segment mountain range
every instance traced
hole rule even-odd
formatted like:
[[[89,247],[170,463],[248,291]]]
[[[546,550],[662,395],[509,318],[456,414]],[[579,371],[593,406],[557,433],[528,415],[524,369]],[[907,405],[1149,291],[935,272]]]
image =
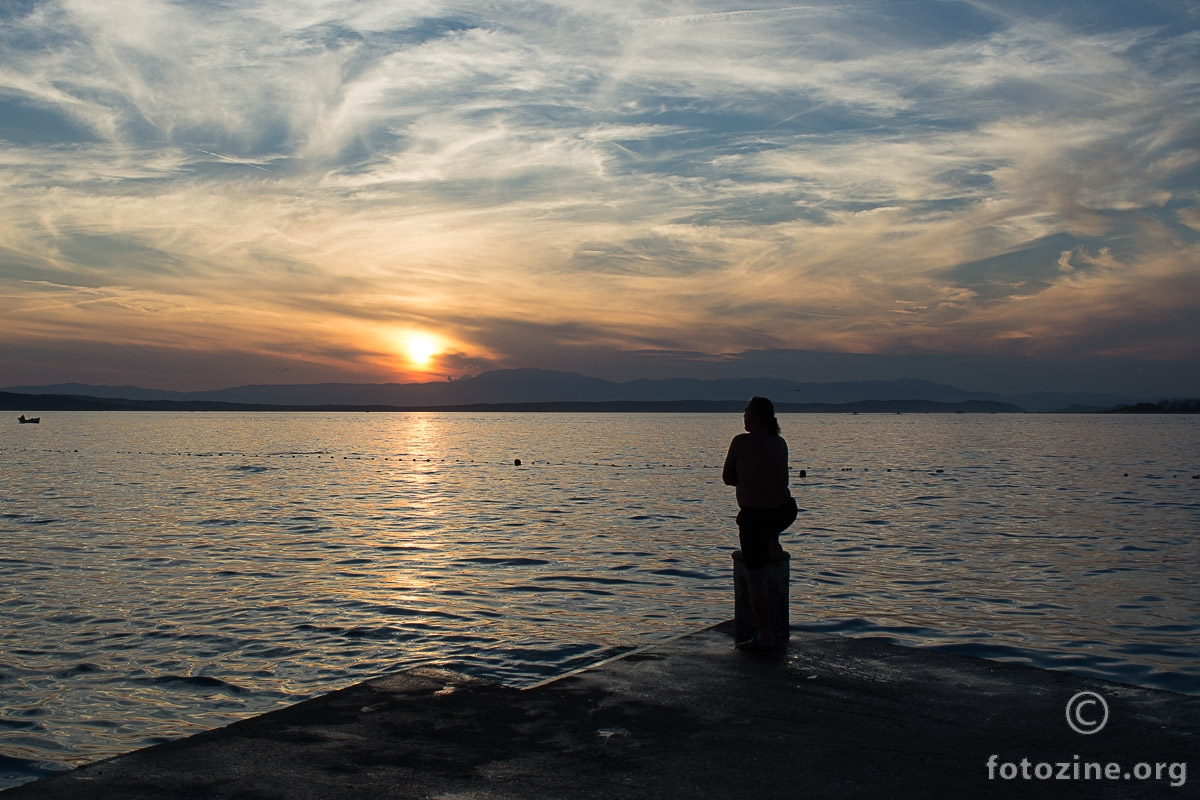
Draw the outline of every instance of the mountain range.
[[[0,390],[11,393],[129,400],[142,402],[225,403],[296,407],[307,406],[439,407],[450,406],[562,403],[654,403],[694,401],[744,401],[755,395],[767,396],[780,405],[833,405],[885,401],[919,401],[935,403],[1003,403],[1033,412],[1100,410],[1148,399],[1110,394],[1044,393],[1011,396],[962,390],[952,386],[916,379],[822,383],[805,383],[775,378],[705,380],[682,378],[650,379],[616,382],[573,373],[533,369],[496,370],[457,380],[408,384],[358,384],[340,383],[240,386],[216,390],[181,392],[148,389],[132,386],[101,386],[73,383],[38,386],[10,386]]]

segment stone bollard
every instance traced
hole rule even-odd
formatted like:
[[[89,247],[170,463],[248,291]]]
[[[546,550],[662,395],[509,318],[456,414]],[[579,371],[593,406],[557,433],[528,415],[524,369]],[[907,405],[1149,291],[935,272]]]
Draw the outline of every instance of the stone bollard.
[[[769,562],[766,568],[767,584],[773,638],[778,641],[789,639],[789,569],[790,555],[785,551],[780,559]],[[735,641],[741,642],[753,637],[757,628],[750,599],[749,588],[741,551],[733,551],[735,600]]]

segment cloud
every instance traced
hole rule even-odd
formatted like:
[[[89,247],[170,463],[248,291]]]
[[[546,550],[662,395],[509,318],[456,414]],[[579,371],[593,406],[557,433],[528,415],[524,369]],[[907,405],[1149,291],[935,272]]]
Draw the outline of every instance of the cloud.
[[[723,8],[704,3],[497,3],[486,10],[431,1],[388,6],[337,1],[172,4],[155,0],[49,0],[12,7],[0,34],[0,279],[4,311],[27,339],[169,345],[190,352],[227,347],[339,369],[391,379],[399,368],[384,343],[398,330],[433,329],[453,344],[446,367],[616,363],[648,350],[706,353],[716,359],[752,348],[822,348],[866,353],[954,350],[1071,354],[1197,352],[1190,278],[1200,226],[1196,23],[1184,11],[1117,4],[1101,15],[1063,4],[1050,11],[984,3],[829,3]]]

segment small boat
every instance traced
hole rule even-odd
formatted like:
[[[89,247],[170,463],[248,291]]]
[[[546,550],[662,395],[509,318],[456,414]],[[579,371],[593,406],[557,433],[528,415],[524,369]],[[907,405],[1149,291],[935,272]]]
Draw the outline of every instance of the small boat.
[[[20,424],[36,424],[40,423],[40,417],[28,418],[22,415],[17,419]]]

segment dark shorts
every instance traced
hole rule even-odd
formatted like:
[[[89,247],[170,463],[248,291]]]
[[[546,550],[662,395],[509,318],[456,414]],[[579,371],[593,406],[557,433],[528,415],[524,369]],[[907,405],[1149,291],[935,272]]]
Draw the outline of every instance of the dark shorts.
[[[787,502],[775,508],[761,509],[742,509],[738,514],[736,519],[739,530],[739,540],[741,548],[743,563],[746,569],[759,569],[766,566],[770,559],[772,547],[778,540],[778,535],[795,521],[798,509],[794,498],[790,498]]]

